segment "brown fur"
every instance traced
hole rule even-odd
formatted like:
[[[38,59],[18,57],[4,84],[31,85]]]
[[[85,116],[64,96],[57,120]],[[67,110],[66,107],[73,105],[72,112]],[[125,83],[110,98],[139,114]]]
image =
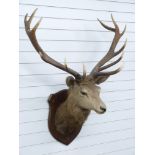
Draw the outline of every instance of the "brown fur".
[[[78,134],[79,133],[91,110],[93,110],[97,112],[98,113],[105,113],[104,109],[106,108],[105,104],[103,103],[99,95],[100,95],[100,88],[93,83],[92,81],[87,78],[84,79],[79,82],[75,81],[74,79],[69,77],[66,81],[67,85],[70,88],[67,90],[63,90],[57,93],[50,96],[49,99],[49,118],[48,120],[49,130],[54,137],[61,142],[65,144],[69,144]]]
[[[48,126],[50,132],[53,137],[59,141],[66,145],[70,144],[79,133],[85,120],[86,120],[90,112],[89,110],[85,110],[83,109],[75,111],[74,112],[79,114],[78,119],[76,115],[72,115],[70,110],[68,111],[67,108],[68,109],[66,105],[67,105],[66,102],[68,95],[68,90],[61,90],[55,94],[51,94],[48,100],[49,106]],[[62,114],[63,115],[59,116],[57,111],[59,111],[60,112],[64,110],[60,110],[58,109],[63,109],[64,106],[66,108],[67,111],[66,112],[62,112]],[[62,122],[63,125],[61,125],[61,120]],[[68,112],[68,114],[66,113]],[[65,118],[64,116],[65,114]],[[68,123],[65,123],[66,122]]]

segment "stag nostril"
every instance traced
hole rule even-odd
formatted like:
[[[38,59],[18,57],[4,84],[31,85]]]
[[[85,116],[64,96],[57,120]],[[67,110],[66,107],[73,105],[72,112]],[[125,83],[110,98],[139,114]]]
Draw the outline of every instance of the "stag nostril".
[[[106,112],[106,108],[102,107],[99,108],[104,112]]]

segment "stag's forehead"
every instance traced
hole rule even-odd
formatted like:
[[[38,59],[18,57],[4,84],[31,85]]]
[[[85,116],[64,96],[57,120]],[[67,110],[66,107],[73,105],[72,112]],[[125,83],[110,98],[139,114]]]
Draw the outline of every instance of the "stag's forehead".
[[[84,81],[80,83],[80,87],[82,88],[94,90],[95,89],[100,89],[100,87],[93,83],[89,81]]]

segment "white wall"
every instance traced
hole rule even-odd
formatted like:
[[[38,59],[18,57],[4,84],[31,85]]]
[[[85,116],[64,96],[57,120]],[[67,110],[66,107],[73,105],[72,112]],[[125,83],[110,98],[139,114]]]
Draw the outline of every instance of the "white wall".
[[[20,0],[20,14],[19,18],[20,34],[20,155],[80,155],[88,154],[91,155],[101,155],[105,154],[118,155],[134,155],[134,70],[134,44],[134,0],[88,0],[63,0],[59,1],[53,0]],[[46,101],[49,94],[54,93],[62,89],[66,88],[65,83],[65,78],[67,74],[43,62],[35,51],[27,37],[24,30],[23,18],[26,13],[31,14],[35,8],[38,8],[37,17],[44,17],[37,32],[38,39],[43,49],[47,51],[49,55],[63,63],[66,56],[68,65],[78,71],[82,71],[82,62],[86,65],[88,72],[105,53],[108,49],[113,36],[112,32],[107,32],[96,20],[96,18],[102,19],[107,24],[112,25],[110,15],[112,13],[122,30],[125,24],[127,25],[127,30],[118,47],[119,48],[127,36],[128,42],[123,61],[124,61],[124,68],[120,73],[109,78],[106,82],[101,85],[102,89],[101,95],[107,106],[107,113],[103,115],[96,114],[95,112],[92,112],[80,133],[78,137],[68,146],[59,143],[49,134],[47,126],[48,105]]]

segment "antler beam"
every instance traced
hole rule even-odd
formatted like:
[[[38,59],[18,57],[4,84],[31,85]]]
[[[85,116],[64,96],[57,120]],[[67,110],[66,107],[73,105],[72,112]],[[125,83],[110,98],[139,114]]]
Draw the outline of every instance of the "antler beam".
[[[30,16],[28,20],[28,14],[26,14],[24,21],[25,25],[25,29],[28,36],[32,44],[40,56],[42,60],[62,70],[72,75],[77,79],[81,79],[82,77],[79,73],[73,70],[66,65],[64,65],[55,60],[46,54],[39,44],[36,37],[36,34],[35,34],[38,27],[42,19],[42,18],[37,22],[35,26],[31,29],[30,28],[31,23],[37,10],[38,9],[35,9],[31,16]]]

